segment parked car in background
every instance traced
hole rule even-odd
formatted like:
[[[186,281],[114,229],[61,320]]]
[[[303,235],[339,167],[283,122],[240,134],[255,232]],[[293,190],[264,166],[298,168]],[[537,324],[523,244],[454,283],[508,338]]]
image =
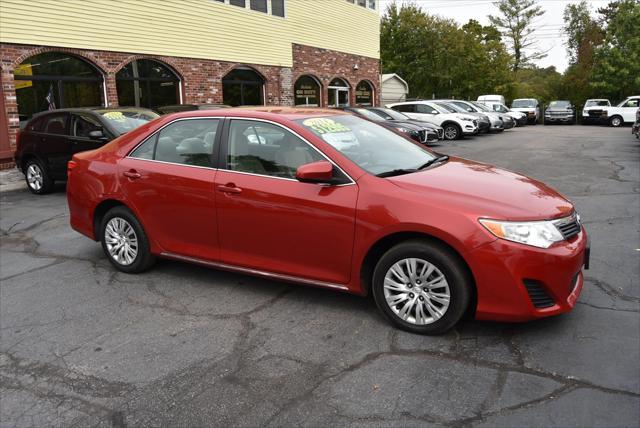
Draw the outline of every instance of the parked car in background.
[[[633,133],[636,137],[636,138],[640,139],[640,107],[636,112],[636,119],[634,124],[632,127],[632,135]]]
[[[574,124],[574,119],[575,111],[573,106],[569,100],[555,100],[551,101],[545,110],[544,119],[545,124],[559,123]]]
[[[448,100],[448,102],[461,109],[465,112],[472,114],[474,113],[484,115],[489,119],[490,123],[489,131],[502,132],[505,128],[505,124],[502,116],[496,113],[487,111],[482,109],[470,101],[460,100]]]
[[[449,330],[467,314],[486,320],[525,321],[568,312],[574,307],[583,287],[583,267],[588,267],[588,237],[572,203],[547,185],[519,174],[468,160],[439,155],[371,121],[333,109],[258,108],[194,111],[165,116],[97,150],[76,154],[69,163],[68,202],[71,228],[101,243],[106,258],[121,273],[138,273],[150,268],[158,257],[361,295],[372,295],[381,313],[397,327],[419,334],[437,334]],[[247,136],[265,133],[278,137],[268,144],[252,143]],[[213,146],[205,142],[213,134]]]
[[[640,95],[635,96],[631,96],[620,102],[617,106],[603,107],[603,115],[611,126],[616,127],[622,126],[625,123],[634,123],[636,111],[640,105]]]
[[[398,103],[393,103],[385,106],[401,112],[414,119],[423,120],[441,126],[444,130],[444,136],[446,140],[456,140],[462,138],[466,135],[474,135],[478,133],[478,123],[477,118],[468,114],[458,113],[453,113],[429,101],[413,101]]]
[[[462,113],[471,115],[476,117],[478,125],[478,133],[486,133],[490,130],[492,125],[491,120],[486,114],[482,114],[474,111],[469,111],[459,106],[443,100],[434,100],[433,102],[437,105],[447,110],[452,113]],[[502,124],[501,120],[499,124]]]
[[[376,114],[389,121],[410,121],[415,122],[420,125],[428,127],[428,129],[431,129],[437,133],[439,141],[444,139],[444,131],[442,127],[429,122],[413,119],[409,117],[404,114],[392,109],[384,107],[368,107],[367,110]]]
[[[371,120],[406,135],[414,141],[424,144],[433,144],[439,141],[438,132],[430,126],[431,124],[414,120],[407,117],[406,120],[387,120],[380,115],[366,108],[358,107],[343,107],[337,109],[353,113],[364,118]]]
[[[508,115],[504,115],[495,113],[492,109],[483,104],[472,101],[467,102],[481,111],[479,112],[483,112],[486,114],[493,115],[497,115],[500,120],[502,120],[504,129],[510,129],[516,126],[515,120]]]
[[[495,102],[503,104],[505,104],[505,100],[504,96],[500,95],[482,95],[477,98],[477,102],[483,103],[483,104],[487,102]]]
[[[179,104],[175,105],[169,105],[156,108],[156,109],[161,115],[173,113],[177,112],[199,110],[213,110],[223,108],[229,108],[231,107],[223,104],[202,104],[198,105],[194,104]]]
[[[15,156],[15,164],[24,173],[29,190],[35,194],[44,194],[51,190],[55,180],[67,180],[67,163],[75,153],[99,148],[106,143],[159,117],[154,111],[142,108],[99,108],[73,108],[48,111],[33,116],[18,135]]]
[[[582,111],[582,122],[586,124],[593,123],[601,123],[607,120],[607,115],[604,108],[612,106],[608,99],[587,99]]]
[[[508,116],[514,119],[516,126],[523,126],[527,124],[527,114],[519,111],[515,111],[510,109],[503,103],[492,101],[486,101],[482,102],[476,102],[485,106],[497,113],[500,113]]]
[[[530,98],[524,99],[516,99],[512,101],[511,109],[515,111],[519,111],[527,114],[528,123],[537,124],[540,118],[540,106],[538,100]]]

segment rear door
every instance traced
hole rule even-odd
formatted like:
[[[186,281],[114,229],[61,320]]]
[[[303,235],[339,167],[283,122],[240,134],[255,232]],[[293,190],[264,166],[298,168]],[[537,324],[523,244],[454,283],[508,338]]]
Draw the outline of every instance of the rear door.
[[[128,201],[133,207],[151,239],[161,246],[163,251],[171,255],[211,260],[218,259],[218,239],[214,192],[213,188],[216,172],[214,160],[219,138],[218,131],[221,122],[219,118],[176,119],[145,140],[126,157],[120,160],[118,166],[119,181]]]
[[[42,132],[37,136],[36,143],[36,154],[46,162],[54,179],[66,179],[67,163],[71,158],[72,154],[70,146],[69,135],[69,113],[54,113],[46,116],[42,128]]]
[[[106,136],[102,139],[95,139],[90,137],[89,134],[94,131],[99,131],[106,132],[98,119],[89,114],[73,113],[71,116],[71,127],[70,146],[73,154],[84,151],[96,149],[100,147],[110,139]]]

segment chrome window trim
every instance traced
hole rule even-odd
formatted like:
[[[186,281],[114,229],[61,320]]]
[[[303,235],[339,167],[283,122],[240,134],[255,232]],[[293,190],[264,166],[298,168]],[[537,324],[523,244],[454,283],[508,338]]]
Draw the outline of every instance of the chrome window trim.
[[[264,277],[272,279],[277,279],[299,283],[335,289],[344,291],[348,291],[348,287],[345,285],[323,281],[304,278],[292,275],[282,274],[256,269],[238,266],[219,262],[215,262],[193,257],[185,256],[169,252],[162,252],[160,256],[181,261],[185,261],[226,270],[248,274]]]
[[[194,165],[185,164],[163,161],[162,161],[151,159],[132,157],[127,156],[128,158],[137,160],[150,162],[157,163],[172,165],[188,167],[193,168],[203,169],[212,171],[216,171],[219,169],[214,167],[209,167]]]
[[[163,161],[159,161],[152,159],[145,159],[131,156],[132,153],[151,138],[155,136],[168,126],[177,122],[189,120],[216,119],[223,121],[225,117],[215,116],[208,117],[178,118],[164,125],[145,138],[127,153],[126,158],[136,159],[147,160],[169,164],[176,165],[194,166],[192,165],[187,165],[179,163],[169,162]],[[211,167],[198,167],[201,168],[215,169],[217,168]],[[220,123],[216,132],[217,134],[218,129],[222,129]]]
[[[355,180],[338,165],[326,155],[311,143],[295,131],[279,123],[266,119],[253,118],[235,117],[228,117],[229,121],[237,120],[256,121],[269,123],[279,127],[291,133],[303,141],[344,174],[351,182],[347,183],[335,186],[335,187],[355,184]],[[225,168],[219,168],[220,170],[251,175],[265,177],[289,180],[299,182],[298,180],[294,179],[269,175],[245,172],[241,171],[232,170]],[[228,155],[228,146],[229,138],[227,138],[227,157]],[[221,144],[225,144],[225,142],[221,142]],[[227,163],[225,158],[224,163]]]

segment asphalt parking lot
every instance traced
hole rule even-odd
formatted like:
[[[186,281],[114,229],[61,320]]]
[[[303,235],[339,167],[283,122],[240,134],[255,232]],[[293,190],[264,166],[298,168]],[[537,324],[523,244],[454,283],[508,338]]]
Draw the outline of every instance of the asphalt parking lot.
[[[445,336],[423,337],[396,330],[384,321],[370,300],[326,290],[286,284],[169,261],[160,262],[151,272],[135,276],[115,272],[103,255],[100,246],[69,229],[64,185],[51,195],[35,197],[25,189],[1,193],[0,298],[0,425],[7,426],[372,426],[637,427],[640,416],[640,143],[627,128],[537,125],[464,140],[436,148],[440,152],[491,163],[537,178],[555,187],[575,203],[592,239],[591,269],[586,272],[585,288],[573,313],[522,325],[467,321]]]

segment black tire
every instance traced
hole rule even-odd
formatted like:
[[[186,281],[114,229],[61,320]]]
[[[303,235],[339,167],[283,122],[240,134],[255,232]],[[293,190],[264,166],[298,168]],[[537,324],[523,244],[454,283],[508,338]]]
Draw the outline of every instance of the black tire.
[[[28,189],[34,194],[40,195],[48,193],[53,189],[54,182],[48,169],[40,160],[33,158],[26,161],[24,168],[25,179]]]
[[[613,127],[621,127],[623,124],[624,123],[622,117],[615,115],[616,116],[612,116],[609,120],[609,125]]]
[[[457,254],[445,246],[428,240],[410,240],[397,245],[388,250],[379,260],[374,270],[372,281],[372,293],[377,306],[384,316],[401,329],[414,333],[432,335],[444,333],[456,325],[464,315],[469,305],[471,297],[472,283],[467,270]],[[385,275],[394,264],[406,258],[416,258],[421,259],[435,266],[444,276],[449,287],[450,299],[449,304],[441,318],[428,324],[418,324],[406,321],[394,312],[386,301],[384,290]]]
[[[141,224],[132,212],[124,206],[118,206],[109,210],[104,216],[101,222],[100,229],[100,239],[104,253],[112,264],[119,270],[126,273],[140,273],[150,268],[155,262],[155,257],[151,254],[149,242],[146,234]],[[137,250],[132,262],[128,263],[122,263],[117,260],[112,255],[109,250],[106,235],[106,231],[108,223],[114,219],[120,219],[125,221],[133,230],[137,239]]]
[[[444,133],[444,139],[450,141],[454,140],[458,140],[462,138],[462,132],[461,127],[454,123],[448,123],[443,127]]]

